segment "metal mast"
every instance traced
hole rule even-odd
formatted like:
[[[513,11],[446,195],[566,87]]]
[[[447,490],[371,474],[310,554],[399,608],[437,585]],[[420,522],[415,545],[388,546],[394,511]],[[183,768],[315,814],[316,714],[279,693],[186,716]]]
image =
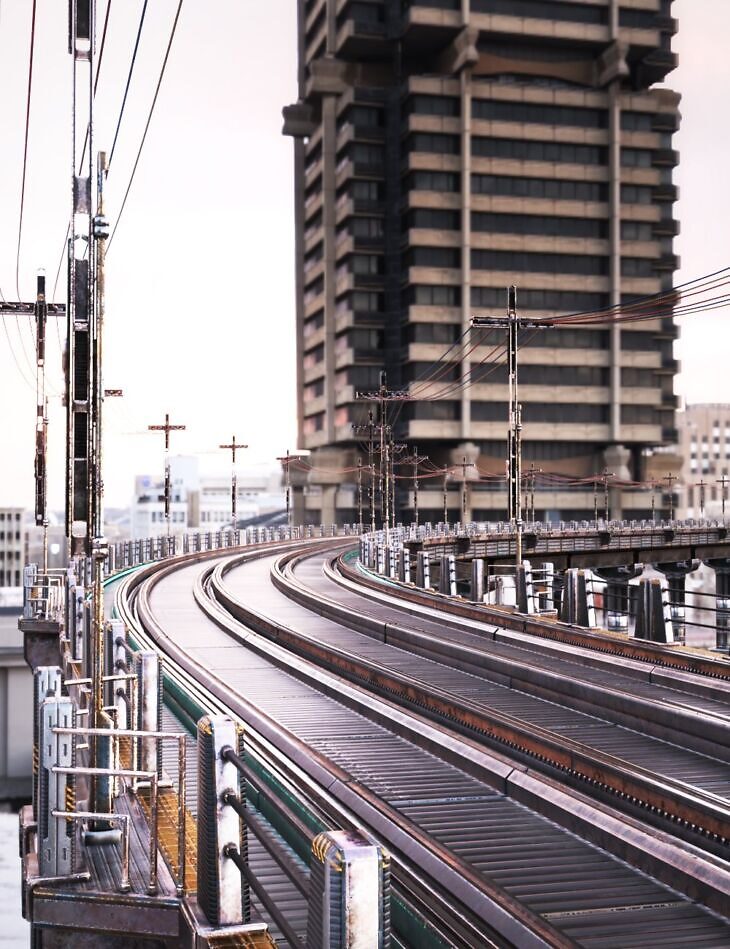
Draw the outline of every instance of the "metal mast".
[[[237,443],[235,435],[233,435],[231,444],[219,445],[219,448],[231,450],[232,456],[231,500],[231,510],[232,526],[235,531],[237,524],[237,483],[236,460],[236,450],[249,448],[247,444]]]
[[[43,573],[48,571],[48,528],[47,505],[47,402],[45,394],[45,344],[47,313],[47,305],[45,291],[45,275],[42,271],[37,277],[37,293],[35,307],[36,331],[36,385],[37,399],[35,458],[35,524],[43,528]]]
[[[68,332],[66,366],[67,448],[66,469],[66,529],[69,556],[91,555],[93,531],[92,470],[91,455],[95,442],[92,419],[94,338],[94,284],[92,264],[93,248],[93,224],[91,184],[93,176],[93,93],[94,3],[90,0],[71,0],[68,45],[73,58],[72,147],[72,213],[68,253]],[[83,168],[77,168],[77,144],[86,136],[88,140],[87,163]]]
[[[164,510],[166,525],[166,534],[169,539],[170,533],[171,482],[170,461],[169,451],[170,447],[170,432],[185,430],[186,425],[171,425],[169,419],[169,413],[166,413],[165,419],[165,423],[161,425],[148,425],[148,431],[163,431],[165,436],[164,455]]]

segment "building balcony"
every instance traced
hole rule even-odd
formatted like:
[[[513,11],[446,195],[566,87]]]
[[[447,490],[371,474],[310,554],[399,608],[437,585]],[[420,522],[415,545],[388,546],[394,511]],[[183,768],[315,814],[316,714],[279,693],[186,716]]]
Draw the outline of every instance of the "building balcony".
[[[652,118],[652,130],[658,132],[676,132],[679,127],[679,115],[675,112],[660,112],[654,114]]]
[[[673,272],[679,269],[680,265],[680,260],[678,256],[674,254],[663,254],[653,262],[654,269],[659,272]]]
[[[676,202],[679,197],[679,190],[677,186],[672,184],[661,184],[654,187],[653,192],[653,200],[657,202]]]
[[[653,151],[651,157],[652,165],[660,167],[673,167],[679,164],[679,151],[668,148],[661,148]]]
[[[674,70],[678,64],[678,58],[676,54],[667,49],[655,48],[648,53],[642,60],[641,64],[644,77],[647,83],[656,83],[661,81],[665,78],[667,74]]]
[[[361,60],[376,59],[382,57],[387,45],[387,31],[385,23],[370,19],[348,16],[337,29],[335,45],[336,56],[345,59]]]
[[[652,232],[655,237],[672,237],[677,236],[680,232],[680,222],[672,218],[663,218],[652,223]]]

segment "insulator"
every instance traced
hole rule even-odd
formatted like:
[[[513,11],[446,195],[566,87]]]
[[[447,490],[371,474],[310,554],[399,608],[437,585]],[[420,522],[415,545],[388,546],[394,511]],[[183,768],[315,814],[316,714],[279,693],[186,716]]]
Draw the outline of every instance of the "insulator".
[[[93,219],[93,236],[98,239],[105,239],[109,237],[110,231],[110,227],[108,219],[103,215],[98,214]]]

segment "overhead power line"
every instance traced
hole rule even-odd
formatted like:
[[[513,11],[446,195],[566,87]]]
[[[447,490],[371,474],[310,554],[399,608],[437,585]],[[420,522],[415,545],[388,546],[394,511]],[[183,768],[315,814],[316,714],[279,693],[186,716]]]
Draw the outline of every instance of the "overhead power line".
[[[138,166],[158,97],[165,72],[176,31],[183,0],[179,0],[167,47],[155,91],[138,151],[123,200],[107,246],[107,251],[109,250],[122,217]]]
[[[37,2],[33,0],[31,23],[28,78],[26,104],[22,176],[16,257],[16,272],[15,277],[17,300],[21,299],[19,287],[19,269],[24,211],[25,189],[26,185],[29,126],[31,103],[35,37],[36,10]],[[24,358],[32,374],[34,370],[34,366],[27,352],[23,333],[17,314],[16,316],[16,326],[20,340]]]
[[[122,102],[118,118],[115,132],[108,160],[108,167],[111,167],[127,100],[129,90],[138,52],[139,44],[148,5],[148,0],[145,0],[141,14],[129,69]]]

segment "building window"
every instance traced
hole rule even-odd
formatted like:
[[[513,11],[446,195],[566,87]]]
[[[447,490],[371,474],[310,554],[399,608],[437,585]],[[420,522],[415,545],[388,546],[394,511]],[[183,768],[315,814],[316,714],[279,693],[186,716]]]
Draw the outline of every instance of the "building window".
[[[496,100],[474,99],[472,103],[472,114],[475,119],[510,122],[546,124],[598,128],[608,128],[608,110],[561,106],[539,103],[530,103]]]
[[[409,295],[412,303],[416,305],[437,306],[458,306],[460,303],[460,291],[459,287],[444,285],[418,285],[411,288]]]
[[[649,241],[653,239],[653,231],[652,224],[647,222],[633,221],[625,220],[621,222],[621,239],[628,241]]]
[[[405,110],[408,113],[414,113],[431,115],[452,116],[456,116],[460,115],[460,100],[455,97],[421,94],[415,94],[410,96],[406,103]]]
[[[608,201],[608,185],[605,183],[556,179],[549,179],[472,174],[472,188],[475,194],[497,195],[543,199],[603,202]],[[651,197],[651,189],[646,189],[649,193],[649,201]]]
[[[407,190],[420,190],[446,192],[455,192],[459,190],[460,184],[460,176],[456,173],[432,171],[415,171],[408,177]]]
[[[533,290],[519,290],[518,295],[518,306],[523,309],[571,313],[576,312],[592,311],[604,308],[609,305],[609,296],[604,294],[574,291]],[[475,307],[492,308],[505,308],[507,301],[505,289],[471,286],[471,305]]]
[[[622,276],[637,277],[650,277],[655,275],[654,262],[651,258],[621,258],[621,272]]]
[[[621,115],[621,129],[627,131],[651,131],[653,117],[651,113],[622,110]]]
[[[460,212],[446,209],[422,208],[416,208],[409,211],[404,220],[405,229],[415,228],[442,230],[457,230],[460,226]]]
[[[647,168],[651,167],[651,158],[652,154],[650,150],[646,149],[621,148],[621,164],[625,167],[638,167]]]
[[[604,165],[607,161],[608,150],[604,147],[588,145],[519,139],[509,139],[476,136],[472,137],[472,152],[473,156],[500,158],[528,161],[554,162],[573,164]]]
[[[458,154],[460,150],[460,141],[458,135],[452,135],[433,133],[417,132],[410,135],[406,140],[405,147],[405,152],[424,152],[440,154]]]
[[[621,186],[621,202],[625,204],[650,204],[652,201],[652,188],[648,186],[636,185],[629,185],[625,184]]]
[[[461,264],[461,252],[458,248],[438,247],[412,247],[405,255],[406,266],[412,266],[446,268],[459,268]]]
[[[471,257],[472,268],[493,271],[519,271],[549,273],[572,273],[586,275],[607,275],[609,271],[609,261],[607,257],[588,255],[549,254],[525,252],[499,251],[473,249]]]
[[[604,239],[608,237],[609,228],[607,219],[577,218],[570,218],[540,215],[506,214],[476,211],[471,216],[473,231],[496,233],[526,234],[538,236],[577,237],[592,239]]]

